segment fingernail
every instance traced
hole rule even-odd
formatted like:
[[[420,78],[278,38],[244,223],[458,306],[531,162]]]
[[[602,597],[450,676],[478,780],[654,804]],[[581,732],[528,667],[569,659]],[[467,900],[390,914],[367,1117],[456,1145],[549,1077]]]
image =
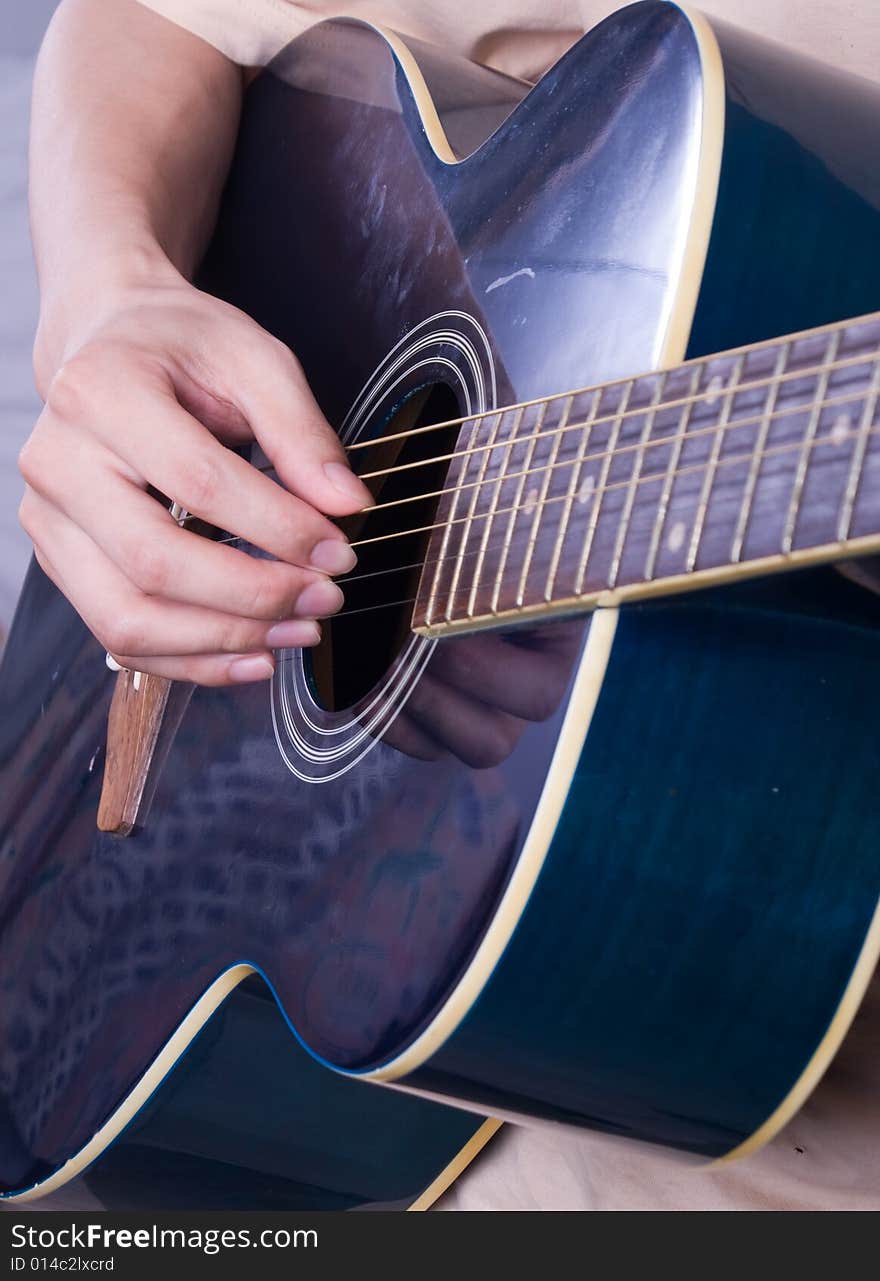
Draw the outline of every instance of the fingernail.
[[[266,637],[267,644],[273,649],[309,647],[317,644],[321,636],[320,628],[315,622],[300,620],[286,620],[275,624],[268,631]]]
[[[315,618],[324,617],[336,613],[343,603],[344,597],[340,588],[334,583],[328,580],[323,580],[312,583],[303,590],[297,599],[295,607],[297,615],[301,617]]]
[[[365,486],[346,465],[336,462],[325,463],[323,469],[330,483],[342,494],[348,499],[358,503],[361,507],[372,504],[372,498]]]
[[[310,565],[314,568],[332,575],[343,574],[353,569],[357,562],[357,556],[348,543],[339,539],[327,539],[317,543],[312,550],[310,558]]]
[[[264,655],[250,655],[236,659],[230,663],[228,671],[230,677],[234,682],[243,683],[265,680],[271,677],[274,673],[274,663]]]

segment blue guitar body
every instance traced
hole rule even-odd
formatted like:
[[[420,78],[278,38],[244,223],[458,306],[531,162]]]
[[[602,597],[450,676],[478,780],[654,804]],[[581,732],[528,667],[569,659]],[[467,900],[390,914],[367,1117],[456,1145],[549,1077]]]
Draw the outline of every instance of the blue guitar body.
[[[488,1135],[482,1115],[564,1121],[716,1158],[752,1150],[786,1123],[835,1055],[869,981],[880,949],[877,778],[880,771],[880,600],[830,568],[436,642],[410,631],[411,602],[421,565],[387,550],[391,540],[366,548],[344,612],[315,657],[282,654],[270,696],[265,689],[195,690],[172,737],[143,824],[126,840],[96,831],[112,680],[99,645],[37,567],[31,567],[0,675],[0,963],[2,967],[0,1173],[11,1196],[41,1194],[71,1181],[115,1204],[297,1206],[410,1203]],[[237,155],[199,283],[251,313],[297,352],[323,409],[349,445],[864,313],[880,306],[880,94],[661,0],[645,0],[614,15],[578,43],[534,89],[359,23],[323,23],[291,44],[249,90]],[[406,470],[381,491],[385,500],[419,495]]]

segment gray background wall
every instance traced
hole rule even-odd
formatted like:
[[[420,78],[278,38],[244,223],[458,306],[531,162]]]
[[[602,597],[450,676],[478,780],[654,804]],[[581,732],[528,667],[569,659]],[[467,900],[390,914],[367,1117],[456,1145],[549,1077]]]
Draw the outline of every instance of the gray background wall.
[[[40,408],[30,375],[30,346],[37,315],[37,298],[25,211],[26,165],[29,89],[35,51],[58,0],[8,0],[0,27],[0,646],[4,628],[8,625],[29,554],[29,543],[18,525],[16,514],[20,489],[16,465],[16,456]]]
[[[25,4],[20,4],[12,11],[7,10],[0,35],[0,50],[5,54],[27,53],[36,50],[49,19],[59,0],[25,0]]]

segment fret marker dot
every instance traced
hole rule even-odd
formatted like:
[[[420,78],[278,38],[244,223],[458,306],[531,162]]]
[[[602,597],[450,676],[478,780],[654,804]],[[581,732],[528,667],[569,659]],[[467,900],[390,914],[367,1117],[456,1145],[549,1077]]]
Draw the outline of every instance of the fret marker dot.
[[[715,405],[720,397],[724,389],[724,378],[720,375],[714,375],[707,386],[706,405],[711,407]]]
[[[584,479],[579,488],[577,494],[577,502],[582,505],[588,503],[594,494],[595,488],[595,480],[593,476],[589,476]]]
[[[684,521],[677,521],[672,525],[668,539],[668,547],[670,551],[674,553],[679,551],[683,547],[686,533],[686,527]]]
[[[838,445],[844,444],[852,428],[852,419],[850,414],[846,413],[841,413],[836,417],[830,433],[831,444]]]
[[[537,488],[533,488],[527,493],[524,505],[524,509],[528,515],[533,514],[537,506],[539,493]]]

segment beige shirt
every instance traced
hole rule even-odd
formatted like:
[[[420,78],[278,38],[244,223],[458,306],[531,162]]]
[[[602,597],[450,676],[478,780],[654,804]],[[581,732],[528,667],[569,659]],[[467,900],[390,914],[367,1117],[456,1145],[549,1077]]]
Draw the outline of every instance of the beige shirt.
[[[469,58],[534,81],[581,33],[624,4],[624,0],[458,0],[349,0],[334,4],[324,0],[140,0],[150,8],[180,23],[243,65],[263,65],[291,39],[316,21],[339,14],[359,17],[461,52]],[[698,0],[698,8],[873,79],[880,69],[880,4],[875,0]]]
[[[875,978],[868,1001],[829,1074],[792,1123],[764,1151],[739,1163],[711,1170],[686,1164],[662,1151],[633,1146],[592,1133],[507,1126],[438,1205],[445,1209],[880,1209],[880,982]],[[319,0],[140,0],[150,8],[178,22],[245,66],[264,65],[286,42],[318,20],[341,13],[363,18],[452,49],[515,75],[534,80],[580,34],[620,5],[614,0],[423,0],[401,4],[390,0],[350,0],[341,8]],[[700,0],[701,9],[873,78],[880,67],[880,7],[875,0]]]

